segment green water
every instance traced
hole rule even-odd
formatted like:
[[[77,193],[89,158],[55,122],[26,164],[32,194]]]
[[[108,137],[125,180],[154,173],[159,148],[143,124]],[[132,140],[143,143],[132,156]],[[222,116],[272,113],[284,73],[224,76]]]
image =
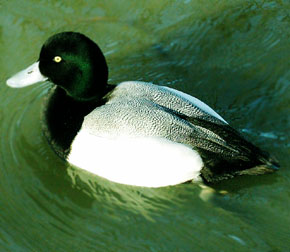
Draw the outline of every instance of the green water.
[[[285,0],[268,1],[220,0],[143,0],[71,1],[1,0],[0,5],[0,110],[0,251],[50,251],[231,251],[290,251],[290,186],[289,155],[290,101],[290,43],[290,3]],[[243,177],[223,182],[215,186],[216,190],[227,190],[226,194],[213,193],[204,199],[202,189],[194,184],[184,184],[172,187],[153,189],[133,187],[115,184],[70,167],[59,159],[50,148],[41,132],[40,117],[42,101],[49,87],[48,83],[16,90],[8,88],[4,83],[7,78],[36,60],[42,43],[52,34],[65,30],[81,31],[97,42],[105,53],[110,69],[110,84],[128,80],[142,80],[172,87],[198,97],[211,106],[255,144],[272,153],[279,160],[282,167],[279,173],[256,177]]]

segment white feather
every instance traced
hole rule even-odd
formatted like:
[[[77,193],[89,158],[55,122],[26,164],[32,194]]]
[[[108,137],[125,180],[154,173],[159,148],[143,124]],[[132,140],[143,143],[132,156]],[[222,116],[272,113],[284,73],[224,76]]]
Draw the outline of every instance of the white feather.
[[[122,137],[113,139],[105,138],[93,135],[86,130],[81,130],[73,141],[71,151],[68,158],[70,163],[78,167],[117,183],[148,187],[159,187],[178,184],[191,180],[200,181],[200,171],[203,165],[202,159],[196,151],[185,145],[177,143],[161,138],[136,138]]]
[[[219,119],[225,123],[228,124],[221,116],[206,104],[198,99],[194,97],[180,91],[164,86],[161,86],[165,89],[166,89],[187,100],[193,104],[198,107],[205,112]]]

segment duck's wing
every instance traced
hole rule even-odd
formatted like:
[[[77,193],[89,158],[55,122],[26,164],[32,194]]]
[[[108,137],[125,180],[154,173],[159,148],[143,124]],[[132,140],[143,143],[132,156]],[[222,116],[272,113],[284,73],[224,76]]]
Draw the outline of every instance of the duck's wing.
[[[194,97],[180,91],[167,87],[163,86],[159,86],[149,83],[138,81],[127,81],[119,84],[114,90],[112,100],[115,101],[115,99],[126,97],[129,99],[144,98],[150,100],[155,103],[159,105],[185,115],[189,117],[198,118],[213,122],[219,124],[229,124],[221,116],[206,104],[198,99]]]

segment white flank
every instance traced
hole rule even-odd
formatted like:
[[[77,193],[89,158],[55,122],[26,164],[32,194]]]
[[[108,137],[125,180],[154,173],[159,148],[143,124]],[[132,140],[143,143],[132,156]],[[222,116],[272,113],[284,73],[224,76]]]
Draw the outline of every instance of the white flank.
[[[206,104],[198,99],[194,97],[180,91],[164,86],[161,86],[164,88],[176,94],[181,97],[182,97],[187,100],[193,104],[198,107],[205,112],[217,118],[227,124],[228,124],[221,116]]]
[[[19,72],[7,80],[7,85],[13,88],[20,88],[31,85],[47,80],[47,77],[43,76],[40,71],[39,68],[39,62],[36,62],[34,63],[25,69]]]
[[[96,136],[91,134],[85,130],[81,130],[76,137],[72,144],[72,149],[68,159],[70,163],[78,167],[117,183],[139,186],[150,187],[159,187],[178,184],[191,180],[200,181],[200,171],[203,165],[201,158],[197,152],[186,146],[161,138],[127,138],[109,139]]]

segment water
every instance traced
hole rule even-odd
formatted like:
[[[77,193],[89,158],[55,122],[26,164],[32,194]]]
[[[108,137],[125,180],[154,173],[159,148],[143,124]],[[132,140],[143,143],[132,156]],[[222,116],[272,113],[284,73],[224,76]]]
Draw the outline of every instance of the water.
[[[0,4],[0,83],[0,130],[1,134],[0,159],[0,251],[190,251],[238,251],[290,251],[289,186],[289,135],[290,89],[289,2],[281,0],[271,1],[202,1],[196,0],[172,1],[129,1],[122,0],[100,1],[73,1],[65,3],[58,1],[29,1],[3,0]],[[105,53],[110,69],[110,83],[128,80],[140,80],[149,81],[179,89],[200,98],[214,108],[228,121],[254,143],[273,154],[280,162],[282,167],[279,173],[256,177],[241,177],[215,185],[215,190],[227,192],[207,194],[196,184],[188,184],[156,189],[132,187],[116,184],[87,174],[62,162],[50,148],[41,132],[40,117],[42,100],[49,87],[48,83],[17,90],[8,88],[4,83],[7,78],[36,60],[42,43],[52,34],[66,30],[81,31],[97,42]]]

